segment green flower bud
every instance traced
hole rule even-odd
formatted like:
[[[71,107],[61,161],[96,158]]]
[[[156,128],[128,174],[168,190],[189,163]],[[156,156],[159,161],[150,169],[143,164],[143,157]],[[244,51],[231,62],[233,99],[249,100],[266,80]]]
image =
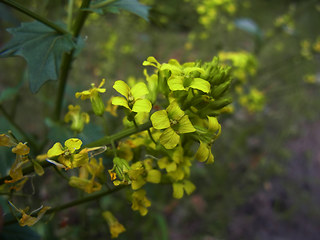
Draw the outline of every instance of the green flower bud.
[[[105,106],[100,95],[98,94],[97,93],[94,97],[90,98],[91,103],[93,111],[97,116],[102,116],[105,110]]]

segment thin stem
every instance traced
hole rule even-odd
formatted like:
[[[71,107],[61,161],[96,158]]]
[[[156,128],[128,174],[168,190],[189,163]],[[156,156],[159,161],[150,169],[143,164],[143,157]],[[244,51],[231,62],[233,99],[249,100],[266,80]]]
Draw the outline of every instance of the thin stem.
[[[3,115],[10,124],[22,135],[25,141],[27,141],[34,150],[37,151],[38,147],[37,145],[26,133],[11,117],[6,111],[0,103],[0,111],[1,111]]]
[[[111,144],[114,157],[117,157],[117,152],[114,141],[112,139]]]
[[[74,50],[73,50],[69,53],[65,53],[63,56],[61,65],[60,70],[59,83],[58,90],[55,107],[54,116],[54,118],[57,122],[60,118],[65,89],[70,69],[71,69],[73,54],[74,54]]]
[[[157,145],[157,143],[153,137],[151,132],[150,129],[147,129],[148,133],[149,136],[152,141]]]
[[[68,34],[69,32],[47,19],[41,16],[36,13],[29,10],[23,6],[18,3],[11,0],[0,0],[0,2],[1,2],[17,10],[42,23],[53,29],[59,33],[62,34]]]
[[[85,203],[92,201],[107,195],[111,194],[120,190],[126,187],[126,185],[121,185],[110,190],[106,190],[98,193],[88,195],[88,196],[75,200],[65,204],[52,208],[47,211],[46,211],[45,215],[51,214],[69,208]],[[10,225],[16,223],[17,220],[16,219],[12,219],[12,220],[7,221],[2,225]]]
[[[71,30],[72,24],[73,12],[74,0],[69,0],[68,3],[68,11],[67,22],[67,26],[69,31]]]
[[[117,1],[115,0],[105,0],[107,1],[103,1],[95,4],[93,4],[89,7],[95,9],[104,7],[111,3]]]
[[[59,81],[58,92],[56,100],[54,115],[54,118],[57,122],[60,118],[65,90],[69,73],[70,72],[73,58],[74,58],[75,50],[73,50],[69,53],[65,53],[63,56],[62,63],[61,62]],[[75,18],[75,23],[73,27],[73,36],[76,40],[78,38],[84,25],[86,19],[89,13],[88,11],[84,11],[81,9],[88,8],[91,0],[83,0],[80,10],[80,11],[76,19]]]

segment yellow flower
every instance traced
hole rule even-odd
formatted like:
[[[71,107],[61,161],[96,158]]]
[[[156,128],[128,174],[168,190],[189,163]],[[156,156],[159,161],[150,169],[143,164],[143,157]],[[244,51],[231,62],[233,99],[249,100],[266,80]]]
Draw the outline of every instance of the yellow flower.
[[[90,120],[90,118],[88,114],[84,112],[81,112],[81,108],[79,105],[73,106],[74,105],[69,105],[68,108],[69,110],[67,114],[65,115],[64,120],[67,123],[71,121],[71,129],[77,132],[81,132],[83,130],[84,126],[84,124],[88,124]]]
[[[69,185],[73,187],[79,188],[88,193],[93,193],[91,192],[99,191],[102,187],[100,183],[96,181],[96,177],[97,177],[101,176],[104,171],[104,167],[102,163],[102,158],[99,159],[99,165],[97,162],[95,158],[92,158],[89,163],[88,163],[82,167],[80,169],[79,177],[73,176],[70,178]],[[89,174],[91,175],[91,179],[89,179]]]
[[[11,147],[16,146],[17,144],[12,137],[9,136],[5,134],[0,134],[0,146]]]
[[[50,209],[51,207],[48,206],[44,207],[43,206],[41,207],[39,212],[37,213],[37,217],[33,217],[32,215],[37,211],[40,209],[38,209],[33,211],[29,214],[26,213],[26,210],[16,208],[9,200],[10,205],[14,207],[16,210],[22,214],[21,218],[19,221],[19,225],[22,226],[32,226],[40,220],[46,212],[46,211]]]
[[[112,116],[116,117],[118,116],[117,111],[116,113],[118,107],[117,105],[113,105],[112,102],[112,98],[110,98],[107,103],[107,105],[105,109],[105,111],[110,113]]]
[[[172,149],[176,147],[180,141],[180,134],[188,133],[196,131],[189,119],[188,115],[186,115],[184,111],[182,111],[177,102],[173,101],[165,110],[161,110],[156,112],[151,115],[150,119],[154,128],[157,129],[164,129],[159,139],[160,143],[167,149]]]
[[[16,159],[12,166],[11,166],[9,174],[12,179],[13,180],[6,180],[5,183],[12,183],[17,181],[23,178],[24,177],[23,175],[22,166],[28,162],[29,162],[29,160],[27,156],[29,154],[30,150],[30,149],[26,144],[19,142],[21,143],[16,144],[14,148],[12,148],[12,152],[16,154]]]
[[[102,116],[105,110],[105,107],[103,102],[99,93],[103,93],[107,90],[106,89],[101,87],[105,84],[105,79],[102,79],[102,80],[99,86],[97,87],[96,88],[94,83],[91,84],[91,89],[80,92],[78,92],[75,94],[76,98],[82,97],[81,98],[81,100],[90,99],[92,107],[93,110],[96,115],[101,116]]]
[[[142,112],[150,112],[152,106],[151,102],[143,97],[149,93],[149,91],[145,83],[141,82],[135,84],[131,89],[124,81],[120,80],[119,80],[114,83],[113,88],[118,92],[124,96],[125,97],[113,97],[112,99],[112,103],[113,105],[122,106],[128,109],[133,112],[137,113]]]
[[[150,159],[146,159],[143,161],[139,161],[135,163],[134,163],[130,166],[130,170],[128,172],[129,177],[131,181],[131,186],[133,190],[136,190],[142,187],[146,182],[155,183],[160,183],[161,179],[161,173],[158,169],[153,169],[152,164],[152,160]]]
[[[146,192],[144,189],[140,189],[140,190],[133,192],[132,197],[132,209],[135,211],[139,211],[141,215],[141,216],[145,216],[147,214],[148,210],[147,208],[151,206],[151,202],[150,201],[146,196]]]
[[[62,146],[59,142],[54,144],[52,148],[48,150],[47,154],[49,159],[47,160],[50,162],[60,167],[66,168],[69,169],[85,165],[88,161],[89,160],[88,153],[89,149],[83,149],[78,153],[74,153],[81,148],[82,142],[80,139],[75,138],[71,138],[67,140],[66,140],[64,145],[66,147],[62,147]],[[60,163],[60,164],[50,159],[52,158],[57,158]]]
[[[184,193],[184,190],[188,195],[190,194],[195,190],[195,186],[191,181],[187,180],[183,180],[182,182],[177,182],[173,183],[173,197],[177,199],[181,199],[183,197]]]
[[[118,222],[118,221],[110,211],[106,211],[102,213],[103,217],[107,222],[108,223],[111,235],[111,238],[117,238],[119,234],[120,234],[126,231],[126,230],[123,225]]]

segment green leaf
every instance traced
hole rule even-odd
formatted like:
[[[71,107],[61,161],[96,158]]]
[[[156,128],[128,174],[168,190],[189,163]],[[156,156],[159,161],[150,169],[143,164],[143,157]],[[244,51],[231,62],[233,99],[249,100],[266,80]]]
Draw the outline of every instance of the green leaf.
[[[167,149],[174,149],[172,148],[176,147],[180,140],[180,136],[170,127],[163,132],[159,139],[161,144]]]
[[[76,45],[72,38],[72,34],[61,35],[49,27],[37,21],[35,22],[22,23],[20,27],[8,29],[8,30],[13,36],[6,46],[0,52],[0,57],[6,57],[20,55],[28,62],[28,77],[31,91],[34,93],[38,91],[41,86],[48,80],[57,80],[59,75],[61,61],[63,53],[70,51],[76,47]]]
[[[150,112],[150,111],[152,107],[152,106],[151,102],[147,99],[139,99],[137,100],[136,100],[132,108],[132,111],[135,112]]]
[[[150,119],[154,128],[157,129],[164,129],[170,127],[170,122],[166,111],[165,110],[161,110],[156,112],[151,115]]]
[[[110,3],[107,3],[111,1],[102,1],[97,3],[96,6],[102,6],[97,9],[102,9],[103,12],[107,12],[118,13],[121,11],[119,10],[125,10],[137,15],[142,18],[148,21],[149,9],[150,7],[144,5],[140,3],[136,0],[117,0]],[[96,8],[94,4],[90,7],[95,8]],[[105,4],[102,3],[105,2]]]

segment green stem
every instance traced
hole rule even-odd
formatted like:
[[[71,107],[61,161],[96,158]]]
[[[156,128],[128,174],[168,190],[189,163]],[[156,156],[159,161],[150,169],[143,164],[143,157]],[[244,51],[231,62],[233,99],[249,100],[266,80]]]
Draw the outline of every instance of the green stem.
[[[58,92],[56,100],[54,115],[54,118],[57,122],[60,118],[65,90],[69,73],[70,72],[73,58],[74,58],[75,50],[73,50],[69,53],[65,53],[63,57],[60,69]],[[86,19],[89,13],[88,11],[84,11],[81,9],[88,8],[91,0],[83,0],[82,3],[79,14],[75,20],[75,23],[73,27],[73,36],[76,40],[79,37],[81,30],[83,27]]]
[[[18,3],[11,0],[0,0],[0,2],[1,2],[21,12],[38,21],[46,25],[61,34],[68,34],[69,32],[47,19],[27,9],[23,6]]]
[[[69,0],[68,3],[68,11],[67,22],[67,26],[69,31],[71,30],[72,24],[73,12],[74,0]]]
[[[56,207],[50,209],[44,214],[46,215],[61,211],[62,210],[72,207],[85,203],[92,201],[107,195],[111,194],[120,190],[126,187],[126,185],[121,185],[123,186],[116,187],[110,190],[106,190],[98,193],[87,195],[89,196],[84,197]],[[16,219],[12,219],[12,220],[7,221],[2,225],[10,225],[16,223],[17,220]]]
[[[147,130],[151,127],[152,127],[152,125],[151,121],[149,121],[145,123],[136,127],[129,128],[110,136],[107,136],[100,139],[91,143],[88,144],[84,147],[94,147],[107,145],[112,143],[112,141],[116,141],[134,134],[140,132]]]
[[[111,3],[115,2],[117,0],[108,0],[104,1],[94,4],[91,5],[90,8],[95,9],[104,7]]]
[[[7,121],[23,136],[24,140],[28,142],[33,150],[37,151],[38,150],[38,146],[37,145],[25,132],[11,117],[6,111],[0,103],[0,110]]]
[[[148,134],[150,138],[155,144],[156,146],[157,144],[157,143],[153,137],[151,132],[149,128],[147,131],[148,131]]]

